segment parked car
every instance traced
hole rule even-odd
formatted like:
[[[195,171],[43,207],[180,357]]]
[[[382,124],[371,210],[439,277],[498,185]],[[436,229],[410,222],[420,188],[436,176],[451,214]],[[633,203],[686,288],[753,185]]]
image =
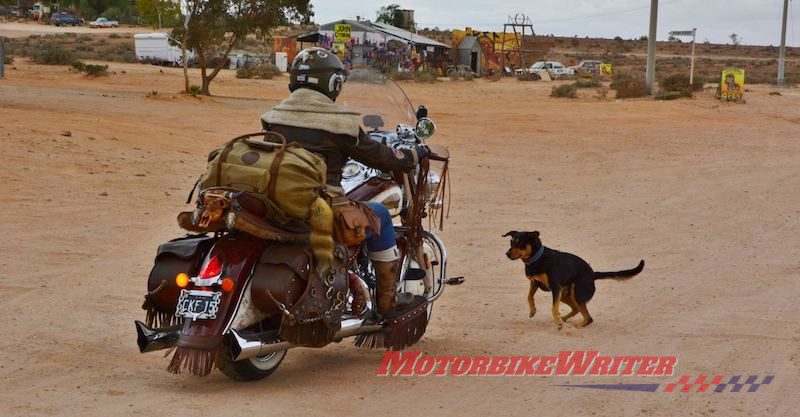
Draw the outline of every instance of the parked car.
[[[578,65],[567,67],[567,75],[574,75],[581,72],[587,72],[595,75],[599,75],[599,68],[602,62],[598,60],[582,60]]]
[[[98,19],[89,23],[90,28],[111,28],[119,26],[119,22],[115,20],[109,20],[103,17],[99,17]]]
[[[566,69],[563,64],[553,61],[540,61],[535,63],[530,67],[529,72],[538,72],[544,70],[548,72],[551,78],[555,79],[559,78],[567,73]]]
[[[51,16],[50,20],[53,25],[58,26],[64,26],[69,25],[73,26],[84,25],[84,19],[79,18],[71,14],[64,12],[56,12]]]

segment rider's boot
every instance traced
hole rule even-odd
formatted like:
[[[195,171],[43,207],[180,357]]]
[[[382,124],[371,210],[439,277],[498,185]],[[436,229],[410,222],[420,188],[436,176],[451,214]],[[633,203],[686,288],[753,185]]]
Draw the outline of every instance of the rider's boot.
[[[408,306],[413,300],[413,295],[409,293],[404,293],[398,294],[396,290],[397,282],[399,281],[400,265],[400,261],[398,260],[387,262],[372,261],[376,273],[377,283],[377,309],[379,314],[384,315],[400,307]]]

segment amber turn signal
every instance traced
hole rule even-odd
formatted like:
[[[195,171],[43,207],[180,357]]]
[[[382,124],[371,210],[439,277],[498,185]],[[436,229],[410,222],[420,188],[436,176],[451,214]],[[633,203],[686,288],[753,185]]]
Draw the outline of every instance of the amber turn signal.
[[[222,290],[227,293],[233,291],[235,284],[235,282],[230,278],[226,278],[224,279],[223,279],[220,285]]]
[[[181,288],[185,288],[187,287],[190,280],[189,276],[185,273],[179,273],[176,277],[175,281],[177,286]]]

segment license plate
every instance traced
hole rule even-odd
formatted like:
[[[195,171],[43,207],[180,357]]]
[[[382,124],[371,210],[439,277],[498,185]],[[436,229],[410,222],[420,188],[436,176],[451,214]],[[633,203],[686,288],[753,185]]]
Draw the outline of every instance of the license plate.
[[[219,306],[221,292],[202,291],[192,290],[182,290],[178,301],[175,316],[190,318],[193,320],[204,319],[215,319]]]

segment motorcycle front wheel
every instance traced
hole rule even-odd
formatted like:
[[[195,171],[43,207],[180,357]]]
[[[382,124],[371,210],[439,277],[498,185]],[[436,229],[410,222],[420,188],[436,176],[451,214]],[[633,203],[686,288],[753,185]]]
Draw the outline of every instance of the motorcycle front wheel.
[[[270,353],[263,356],[235,361],[231,359],[229,348],[222,348],[219,354],[216,363],[217,368],[225,375],[230,378],[239,381],[253,381],[265,378],[272,374],[279,366],[286,355],[286,350]]]

